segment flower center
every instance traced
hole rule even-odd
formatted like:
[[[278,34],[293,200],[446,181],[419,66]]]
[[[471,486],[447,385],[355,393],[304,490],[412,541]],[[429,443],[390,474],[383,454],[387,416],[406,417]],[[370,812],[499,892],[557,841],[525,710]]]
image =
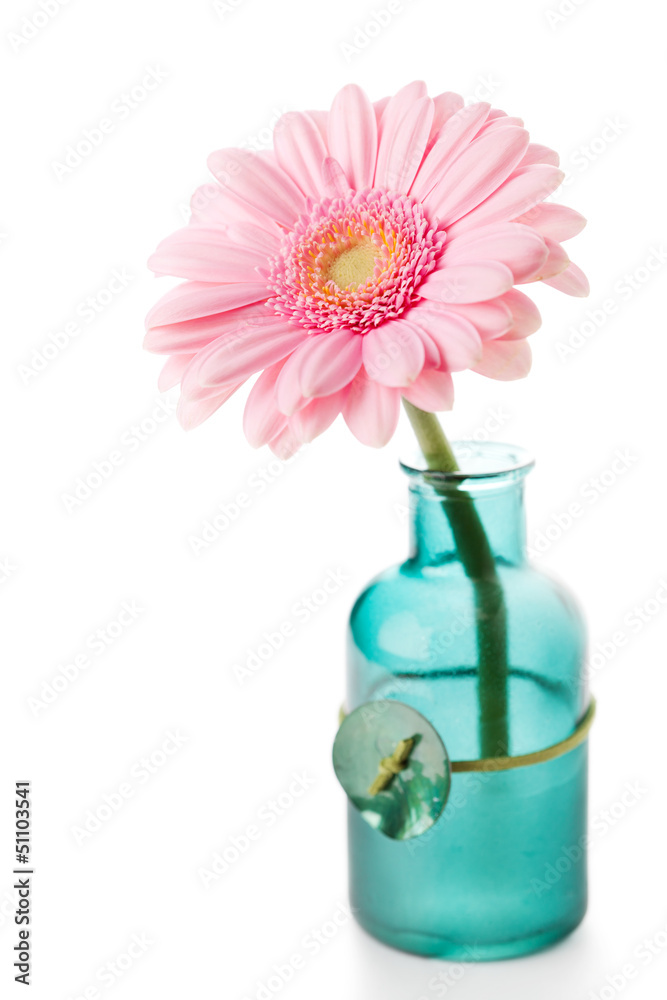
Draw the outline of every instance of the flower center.
[[[392,196],[380,190],[369,189],[333,199],[325,199],[311,207],[309,213],[300,217],[293,229],[285,235],[280,252],[269,261],[269,286],[273,293],[268,303],[276,312],[314,332],[349,329],[362,333],[386,320],[397,317],[418,299],[417,288],[435,266],[443,245],[445,234],[430,225],[421,206],[407,196]]]
[[[356,287],[364,283],[373,276],[378,253],[376,249],[371,243],[367,242],[343,251],[331,262],[328,271],[327,278],[335,283],[340,288]]]

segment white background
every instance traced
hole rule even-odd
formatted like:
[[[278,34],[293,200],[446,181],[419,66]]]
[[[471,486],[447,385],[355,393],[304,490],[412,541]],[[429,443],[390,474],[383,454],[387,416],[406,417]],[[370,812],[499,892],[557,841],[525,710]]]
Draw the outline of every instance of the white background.
[[[71,0],[44,23],[35,0],[5,0],[1,14],[2,100],[2,489],[0,614],[3,626],[0,882],[0,977],[3,995],[24,995],[12,981],[12,792],[14,780],[32,779],[34,808],[33,997],[55,1000],[85,996],[255,998],[273,971],[299,953],[307,964],[272,996],[399,1000],[623,997],[657,999],[667,981],[664,774],[664,606],[667,599],[664,523],[665,242],[664,35],[655,4],[594,0],[556,2],[403,0],[382,30],[365,27],[384,3],[241,0],[216,6],[208,0]],[[591,906],[585,922],[568,940],[544,954],[502,964],[456,967],[387,950],[341,916],[346,894],[344,799],[330,768],[330,749],[344,685],[344,625],[354,596],[372,574],[406,553],[405,486],[397,467],[398,439],[380,453],[364,448],[339,424],[285,467],[245,444],[241,429],[243,392],[196,432],[185,434],[172,416],[174,392],[163,401],[164,422],[152,424],[159,360],[142,352],[143,315],[170,283],[151,278],[144,261],[160,239],[183,224],[189,195],[206,177],[206,155],[222,145],[268,145],[275,117],[284,110],[328,106],[340,85],[357,80],[375,100],[415,78],[425,78],[432,94],[451,89],[523,117],[534,139],[559,149],[569,180],[556,196],[588,216],[588,229],[570,246],[593,286],[587,301],[535,288],[545,325],[532,339],[536,363],[527,381],[502,385],[473,375],[458,376],[456,409],[444,418],[451,437],[486,436],[527,446],[539,458],[528,487],[529,537],[541,566],[567,580],[588,613],[599,716],[592,739],[591,812],[598,829],[591,852]],[[262,837],[206,890],[198,871],[253,823]],[[242,684],[232,669],[284,622],[294,622],[296,633]],[[104,116],[114,124],[98,148],[59,178],[54,165]],[[247,507],[197,556],[190,539],[243,492]],[[67,505],[66,495],[118,449],[123,462],[81,503]],[[294,606],[321,586],[330,570],[345,575],[339,589],[307,622]],[[88,323],[80,304],[106,287],[115,269],[126,272],[127,286]],[[296,772],[310,785],[271,826],[257,813],[289,788]],[[83,841],[77,829],[125,782],[132,795]],[[124,118],[112,108],[152,69],[165,78]],[[124,602],[141,609],[102,654],[90,647],[96,629],[111,630]],[[43,709],[32,703],[82,653],[89,664]],[[120,978],[98,970],[125,955],[135,934],[151,942]],[[36,372],[37,354],[72,321],[80,332],[60,349]],[[338,914],[341,927],[316,955],[308,935]],[[184,741],[170,756],[159,751],[171,731]],[[644,939],[660,942],[650,963],[639,958]],[[574,335],[577,349],[558,351]]]

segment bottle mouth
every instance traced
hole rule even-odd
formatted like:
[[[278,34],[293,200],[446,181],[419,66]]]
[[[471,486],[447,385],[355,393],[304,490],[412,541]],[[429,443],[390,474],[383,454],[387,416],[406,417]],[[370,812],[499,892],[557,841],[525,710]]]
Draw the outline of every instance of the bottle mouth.
[[[409,477],[417,477],[428,482],[438,483],[459,484],[465,480],[490,481],[523,478],[533,467],[534,459],[528,451],[520,447],[500,442],[481,442],[473,440],[452,441],[451,446],[459,468],[454,471],[445,471],[430,469],[423,455],[417,450],[400,459],[401,468]]]

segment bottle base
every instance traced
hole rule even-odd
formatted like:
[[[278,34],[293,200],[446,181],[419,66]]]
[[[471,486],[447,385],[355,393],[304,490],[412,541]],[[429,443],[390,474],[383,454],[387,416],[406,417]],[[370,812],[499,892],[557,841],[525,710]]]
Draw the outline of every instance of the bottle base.
[[[385,944],[402,951],[427,957],[439,958],[459,962],[475,962],[498,961],[521,957],[543,950],[555,944],[573,932],[583,920],[584,913],[574,922],[569,925],[543,931],[530,936],[512,940],[487,943],[466,943],[442,937],[406,930],[397,929],[378,923],[359,912],[353,910],[353,915],[361,927],[369,934]]]

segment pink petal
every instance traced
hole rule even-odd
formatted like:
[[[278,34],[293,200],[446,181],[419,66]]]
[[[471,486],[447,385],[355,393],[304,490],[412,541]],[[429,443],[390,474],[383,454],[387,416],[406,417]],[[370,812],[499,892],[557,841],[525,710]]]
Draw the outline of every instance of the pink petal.
[[[228,386],[205,387],[198,385],[196,377],[197,361],[196,357],[184,373],[181,382],[181,390],[182,396],[192,403],[210,400],[220,395]],[[232,384],[242,385],[247,380],[243,380]]]
[[[263,303],[256,303],[219,313],[171,324],[153,327],[147,331],[144,340],[144,348],[154,353],[169,354],[191,353],[199,351],[231,329],[237,329],[241,323],[246,323],[251,319],[256,319],[260,322],[266,319],[271,320],[273,316]]]
[[[516,218],[516,222],[530,226],[543,236],[562,242],[577,235],[586,226],[586,220],[581,214],[566,206],[550,202],[544,202],[536,205],[525,214]]]
[[[311,118],[306,113],[290,112],[280,118],[274,131],[274,148],[278,162],[283,169],[299,186],[304,195],[319,199],[322,191],[321,172],[322,163],[328,154],[327,149],[319,130]]]
[[[434,341],[429,335],[425,329],[418,325],[413,324],[415,331],[421,340],[424,348],[425,359],[424,362],[424,368],[431,369],[439,367],[441,363],[440,352]]]
[[[350,189],[346,175],[338,161],[331,157],[327,157],[322,164],[322,177],[323,193],[330,197],[344,196]]]
[[[225,387],[220,393],[204,399],[193,400],[184,395],[180,397],[177,407],[176,416],[184,430],[191,430],[198,426],[222,406],[237,390],[244,383],[242,381]]]
[[[483,202],[449,228],[448,236],[452,238],[475,227],[501,221],[511,221],[522,215],[549,196],[562,181],[564,177],[562,170],[543,163],[519,168],[492,194]]]
[[[158,274],[170,275],[205,282],[257,282],[256,267],[266,263],[266,256],[254,250],[233,244],[221,228],[191,225],[173,233],[160,243],[154,254],[149,258],[148,267]]]
[[[308,403],[301,391],[299,363],[293,360],[295,354],[292,354],[281,371],[276,387],[276,400],[279,410],[287,416],[291,416]]]
[[[489,114],[488,119],[481,127],[478,134],[481,135],[488,132],[494,132],[501,128],[513,126],[524,128],[524,121],[520,118],[506,115],[504,112],[496,112],[492,109]]]
[[[267,158],[246,150],[232,148],[219,150],[211,155],[208,160],[209,167],[223,187],[270,218],[286,226],[292,226],[305,206],[305,198],[297,186],[285,172]]]
[[[434,116],[431,128],[431,132],[427,146],[427,153],[431,149],[438,138],[442,126],[452,117],[463,108],[464,104],[463,97],[453,92],[444,92],[434,97]]]
[[[266,299],[268,295],[268,289],[263,282],[245,282],[225,284],[214,284],[198,282],[186,282],[166,293],[150,310],[145,320],[147,329],[181,322],[223,312]]]
[[[496,191],[510,175],[523,155],[528,143],[528,132],[513,126],[483,135],[472,142],[456,159],[425,200],[426,208],[437,217],[443,225],[448,226],[468,213]]]
[[[409,191],[422,160],[430,132],[434,113],[433,101],[428,97],[424,97],[411,104],[393,107],[390,102],[387,111],[387,117],[378,151],[374,185],[383,189],[405,193]]]
[[[266,369],[255,382],[246,401],[243,419],[243,427],[246,438],[252,447],[260,447],[276,437],[287,425],[287,419],[278,409],[276,402],[275,389],[276,381],[282,367],[281,362]]]
[[[227,227],[230,222],[252,223],[280,235],[280,230],[275,222],[249,204],[243,201],[224,188],[217,181],[213,180],[195,190],[190,202],[191,215],[190,224]]]
[[[566,269],[570,262],[568,255],[560,244],[553,240],[546,238],[545,241],[548,251],[548,255],[543,264],[535,274],[528,280],[532,281],[541,279],[544,280],[554,278]]]
[[[466,318],[456,313],[423,305],[410,310],[410,321],[423,328],[436,346],[440,355],[440,368],[450,371],[458,371],[467,369],[477,362],[482,355],[482,340],[475,326]]]
[[[343,410],[343,416],[348,427],[358,440],[363,444],[374,447],[382,447],[390,440],[397,427],[399,417],[401,393],[399,389],[385,387],[367,377],[364,372],[360,371],[350,386]]]
[[[260,255],[265,264],[267,256],[277,253],[280,249],[282,241],[282,234],[277,226],[269,231],[267,228],[250,223],[232,221],[227,228],[228,239],[233,243],[254,251]]]
[[[508,307],[512,316],[512,328],[504,335],[503,339],[522,339],[534,333],[540,328],[542,320],[536,305],[527,295],[517,289],[511,289],[502,296],[498,301]]]
[[[547,246],[543,238],[529,227],[515,223],[495,223],[460,235],[446,245],[444,257],[445,267],[481,260],[493,260],[504,264],[512,271],[514,282],[528,281],[544,267],[548,254]]]
[[[438,303],[472,303],[495,298],[511,288],[514,282],[512,272],[506,265],[492,261],[477,261],[479,262],[444,267],[432,272],[419,287],[419,293],[425,298]]]
[[[286,461],[292,457],[301,447],[301,443],[289,425],[285,429],[280,432],[276,437],[269,442],[269,446],[272,452],[282,461]]]
[[[478,129],[481,122],[485,120],[490,108],[489,104],[479,103],[462,108],[444,123],[431,149],[419,169],[410,193],[419,200],[424,200],[443,176],[445,172],[468,145]]]
[[[348,390],[347,388],[328,396],[313,399],[290,418],[290,428],[298,439],[304,443],[310,443],[330,426],[341,412],[346,399]]]
[[[316,126],[326,146],[328,130],[328,124],[329,112],[322,110],[308,110],[306,113]]]
[[[570,262],[569,266],[554,278],[545,279],[543,283],[555,288],[567,294],[578,297],[586,297],[590,291],[590,287],[587,278],[581,269],[575,264]]]
[[[474,366],[472,370],[487,377],[503,381],[515,380],[526,376],[530,370],[531,364],[531,348],[525,340],[493,340],[485,343],[481,362]]]
[[[387,107],[395,98],[402,102],[413,103],[426,96],[428,91],[426,83],[422,80],[416,80],[404,85],[387,101]]]
[[[249,319],[236,324],[215,341],[201,351],[197,359],[197,376],[201,386],[221,386],[234,381],[247,379],[251,375],[283,359],[300,345],[307,336],[305,330],[277,317],[270,320]]]
[[[382,121],[385,110],[391,97],[387,96],[373,103],[373,106],[376,119],[377,135],[378,144],[379,143],[381,136]]]
[[[371,330],[363,336],[363,347],[362,354],[364,367],[368,376],[381,384],[393,387],[407,386],[415,380],[424,366],[425,356],[424,342],[410,324],[401,319],[386,322]]]
[[[543,163],[552,165],[558,167],[560,162],[559,154],[549,147],[535,143],[530,143],[528,146],[519,166],[526,166],[532,164]]]
[[[414,384],[403,390],[403,396],[414,405],[428,412],[448,410],[452,409],[454,398],[454,389],[452,377],[447,371],[423,371]]]
[[[340,163],[352,188],[361,189],[372,185],[377,149],[377,128],[375,112],[371,103],[362,89],[355,84],[348,84],[334,98],[328,121],[328,145],[331,156]]]
[[[416,81],[403,87],[387,101],[382,113],[378,137],[377,163],[375,173],[375,186],[379,186],[379,178],[384,175],[386,157],[393,147],[402,122],[418,102],[428,96],[426,86],[422,81]]]
[[[190,362],[196,356],[193,354],[178,354],[169,358],[161,370],[158,380],[158,389],[163,392],[177,385],[181,380]]]
[[[330,395],[342,389],[350,383],[361,367],[362,359],[362,336],[345,330],[329,333],[308,335],[306,339],[288,360],[279,377],[277,385],[277,402],[282,412],[291,415],[309,398]]]
[[[483,340],[495,339],[508,333],[513,326],[513,318],[511,310],[503,300],[504,296],[484,302],[458,305],[452,304],[447,304],[447,311],[455,313],[462,316],[472,324],[478,332]]]
[[[377,124],[377,132],[378,146],[381,141],[387,119],[386,112],[391,102],[399,99],[407,104],[414,103],[427,95],[427,89],[426,84],[422,81],[415,81],[406,85],[391,97],[386,97],[374,102],[373,106],[375,111]]]
[[[212,225],[227,226],[230,216],[226,209],[230,199],[230,195],[214,179],[198,187],[194,192],[190,200],[190,223],[207,226]],[[242,207],[242,216],[248,221],[247,215]],[[237,206],[242,204],[237,202]]]
[[[304,397],[308,398],[329,395],[341,389],[349,383],[361,367],[362,357],[362,344],[359,335],[343,331],[311,337],[299,350],[300,385]]]

